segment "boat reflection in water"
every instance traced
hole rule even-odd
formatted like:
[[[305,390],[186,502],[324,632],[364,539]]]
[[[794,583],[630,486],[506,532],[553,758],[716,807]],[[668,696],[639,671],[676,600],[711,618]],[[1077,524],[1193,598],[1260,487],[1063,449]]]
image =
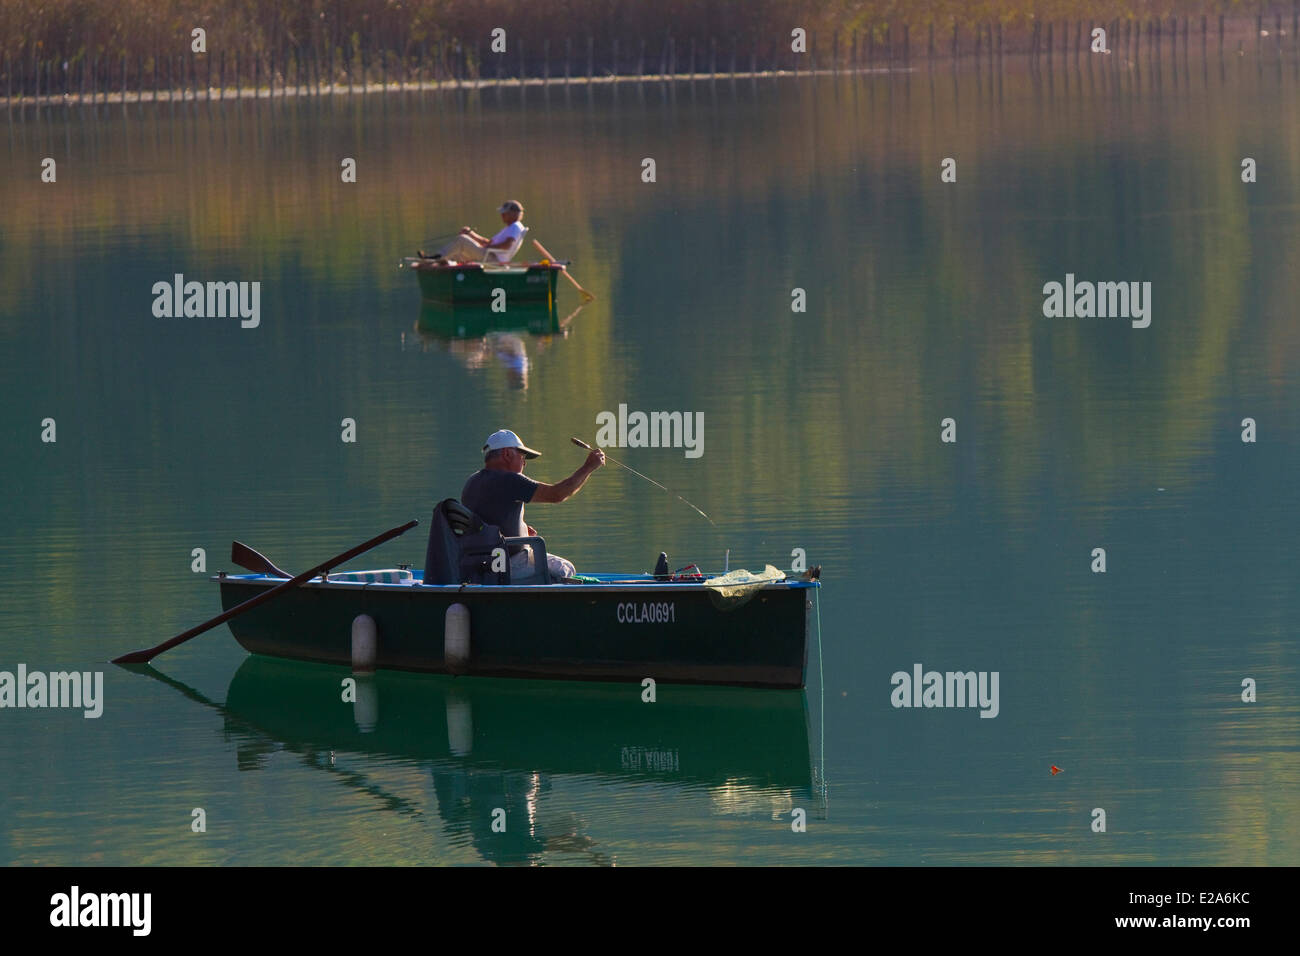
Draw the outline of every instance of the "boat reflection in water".
[[[704,793],[713,814],[789,819],[790,810],[814,800],[806,692],[699,686],[660,686],[655,703],[643,703],[641,685],[457,678],[389,671],[356,677],[356,701],[342,703],[343,680],[354,676],[348,668],[280,660],[254,655],[245,660],[232,679],[224,707],[153,671],[153,675],[224,713],[226,736],[235,741],[239,769],[255,772],[271,753],[283,750],[301,755],[308,764],[378,798],[382,808],[405,815],[433,810],[386,792],[355,767],[357,756],[416,763],[431,770],[442,831],[452,842],[471,845],[488,861],[509,864],[536,863],[546,853],[584,853],[596,864],[611,862],[583,821],[570,812],[552,813],[541,797],[562,780],[581,788],[583,778]],[[506,832],[493,832],[493,813],[505,809]],[[347,757],[347,772],[334,768],[334,760]],[[661,805],[663,793],[646,795]]]
[[[528,388],[529,358],[527,347],[530,338],[536,352],[544,351],[559,339],[567,336],[572,322],[583,307],[579,306],[562,319],[554,306],[544,301],[509,303],[504,311],[495,311],[487,304],[450,304],[424,301],[414,328],[414,338],[426,351],[430,348],[447,351],[472,371],[498,364],[503,367],[511,387],[521,390]],[[408,339],[404,333],[403,348]]]

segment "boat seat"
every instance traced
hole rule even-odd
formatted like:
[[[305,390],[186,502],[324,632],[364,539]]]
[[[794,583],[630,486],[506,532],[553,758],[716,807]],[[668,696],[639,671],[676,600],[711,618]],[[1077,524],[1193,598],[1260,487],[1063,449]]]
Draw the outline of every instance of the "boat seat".
[[[443,503],[448,522],[456,535],[463,535],[470,532],[483,523],[476,515],[458,501],[454,499],[448,499]]]
[[[330,573],[327,579],[331,582],[357,583],[370,584],[376,583],[385,584],[407,584],[413,580],[412,572],[405,569],[385,569],[378,570],[343,572]]]
[[[524,226],[518,239],[510,246],[503,250],[491,250],[485,249],[482,262],[486,265],[497,264],[504,265],[509,263],[519,251],[528,232],[530,227]],[[504,255],[504,260],[500,257]]]
[[[519,537],[506,537],[502,539],[508,550],[526,545],[531,546],[533,557],[533,574],[524,577],[515,578],[507,565],[507,583],[519,585],[545,585],[551,583],[547,553],[544,539],[539,536],[523,536]]]
[[[545,541],[539,536],[504,537],[498,526],[488,524],[457,500],[448,498],[434,507],[424,570],[424,583],[430,585],[481,584],[550,584],[550,579]],[[532,545],[534,573],[525,578],[513,579],[508,560],[504,572],[492,571],[493,551],[497,548],[505,548],[508,554],[524,545]]]

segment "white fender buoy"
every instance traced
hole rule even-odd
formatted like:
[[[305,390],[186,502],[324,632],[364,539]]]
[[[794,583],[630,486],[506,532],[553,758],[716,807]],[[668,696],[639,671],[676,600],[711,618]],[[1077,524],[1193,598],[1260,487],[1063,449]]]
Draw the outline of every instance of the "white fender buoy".
[[[366,672],[374,670],[377,657],[378,638],[376,622],[370,616],[362,614],[356,617],[351,625],[351,657],[352,667],[355,672]]]
[[[445,617],[444,648],[444,660],[448,670],[452,673],[460,673],[464,671],[469,661],[470,651],[470,616],[468,607],[458,602],[448,606]]]
[[[470,700],[454,692],[448,694],[445,705],[446,713],[449,751],[455,756],[460,757],[468,756],[472,752],[473,736],[472,708]]]
[[[362,673],[356,683],[356,696],[354,702],[354,720],[360,733],[369,733],[374,731],[378,722],[378,692],[372,676],[366,673]]]

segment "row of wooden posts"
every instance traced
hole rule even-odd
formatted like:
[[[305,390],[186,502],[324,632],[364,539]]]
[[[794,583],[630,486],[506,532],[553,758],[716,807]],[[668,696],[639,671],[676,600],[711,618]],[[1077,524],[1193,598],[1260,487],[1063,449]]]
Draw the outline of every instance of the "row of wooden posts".
[[[471,85],[495,83],[591,80],[597,77],[732,76],[778,71],[861,70],[896,64],[911,65],[911,27],[886,25],[879,29],[856,31],[843,37],[836,30],[821,59],[815,34],[808,37],[807,54],[790,52],[787,44],[770,43],[762,53],[753,43],[743,55],[735,38],[722,50],[715,39],[700,45],[692,38],[680,54],[672,36],[649,58],[644,40],[629,54],[614,38],[607,58],[597,62],[594,38],[588,35],[576,61],[573,41],[567,39],[553,74],[550,40],[543,41],[540,58],[528,61],[523,38],[511,39],[511,53],[484,53],[483,45],[455,41],[426,45],[414,57],[362,48],[345,56],[340,50],[290,47],[261,56],[225,50],[210,52],[112,58],[79,57],[75,62],[21,56],[4,58],[5,102],[59,98],[75,101],[223,98],[229,95],[282,95],[359,89],[374,86],[406,88],[414,84]],[[1178,51],[1180,19],[1171,20],[1039,23],[1009,39],[1007,52],[1028,52],[1032,57],[1079,56],[1091,51],[1094,27],[1105,27],[1107,48],[1117,53],[1135,55],[1143,50],[1157,55],[1166,44]],[[987,23],[963,36],[959,26],[952,27],[949,57],[1004,55],[1003,26]],[[939,55],[934,26],[927,29],[926,58],[931,64]],[[1199,30],[1202,48],[1207,49],[1212,28],[1209,17],[1201,16]],[[1181,18],[1181,43],[1186,51],[1194,33],[1190,19]],[[1277,12],[1271,39],[1282,49],[1282,15]],[[1262,15],[1256,17],[1255,52],[1260,53],[1265,21]],[[1300,7],[1298,3],[1292,13],[1291,45],[1300,31]],[[1218,49],[1223,52],[1226,20],[1220,15],[1217,22]]]
[[[1144,36],[1149,51],[1158,52],[1167,39],[1173,49],[1178,50],[1180,23],[1183,49],[1188,50],[1194,31],[1193,18],[1172,16],[1168,21],[1153,19],[1148,21],[1120,20],[1104,23],[1075,21],[1073,36],[1070,21],[1034,23],[1031,39],[1030,54],[1044,56],[1088,52],[1092,46],[1092,30],[1098,26],[1106,28],[1106,46],[1112,50],[1134,53],[1139,52]],[[1254,53],[1262,53],[1266,22],[1263,13],[1255,15]],[[1277,50],[1281,51],[1283,35],[1283,14],[1275,11],[1270,39]],[[1199,33],[1202,49],[1208,51],[1211,23],[1207,14],[1199,18]],[[1296,1],[1292,9],[1290,46],[1294,46],[1300,26],[1300,0]],[[1225,15],[1217,16],[1217,40],[1219,52],[1223,52],[1225,37]],[[1053,39],[1055,25],[1059,46]]]

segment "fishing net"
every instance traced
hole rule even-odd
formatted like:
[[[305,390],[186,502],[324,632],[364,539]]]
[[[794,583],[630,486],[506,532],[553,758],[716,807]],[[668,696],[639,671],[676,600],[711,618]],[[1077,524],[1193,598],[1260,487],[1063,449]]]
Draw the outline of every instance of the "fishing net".
[[[711,600],[715,607],[724,610],[733,610],[744,605],[766,585],[785,580],[785,573],[769,564],[761,573],[752,573],[744,569],[739,569],[708,580],[704,585],[709,589]]]

